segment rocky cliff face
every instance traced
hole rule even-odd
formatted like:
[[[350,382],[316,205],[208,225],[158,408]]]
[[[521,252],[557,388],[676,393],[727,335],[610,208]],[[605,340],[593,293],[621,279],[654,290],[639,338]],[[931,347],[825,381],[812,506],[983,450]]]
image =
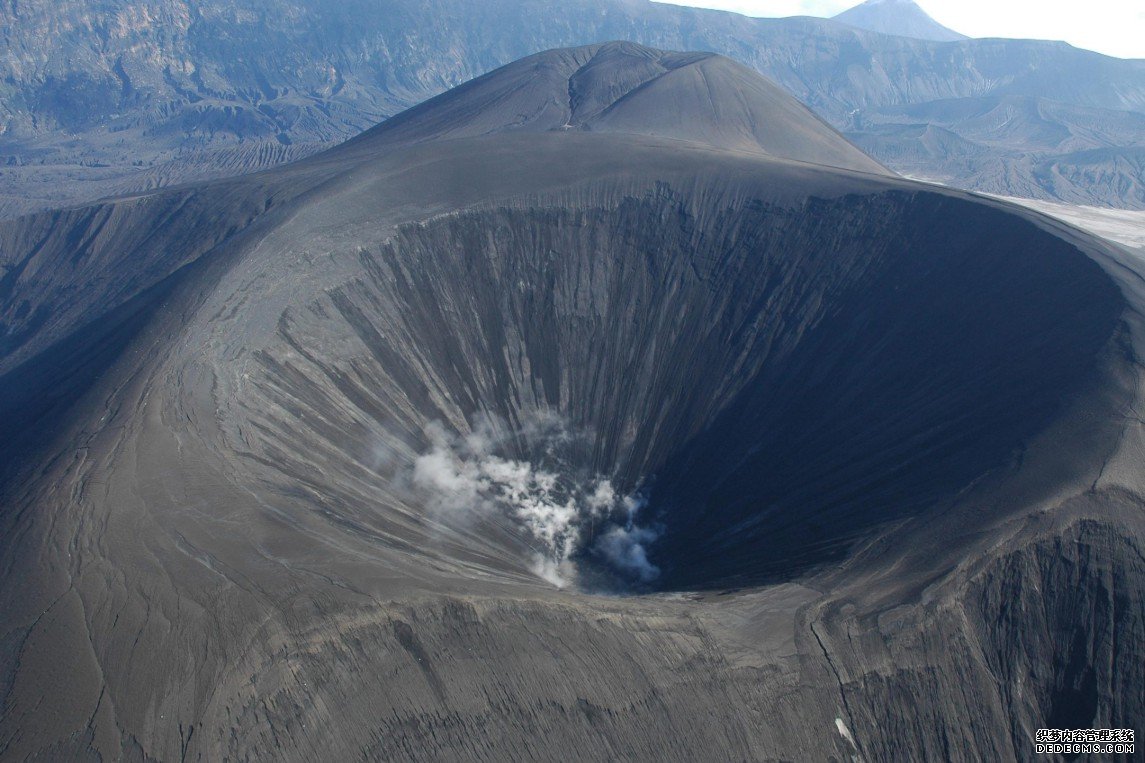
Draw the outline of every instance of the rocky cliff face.
[[[1004,95],[1042,98],[1076,107],[1139,112],[1145,109],[1145,65],[1076,50],[1062,44],[995,40],[943,44],[864,32],[823,19],[760,20],[631,0],[578,0],[553,9],[547,1],[472,3],[437,0],[329,3],[324,0],[243,0],[239,2],[136,2],[132,0],[22,0],[0,9],[9,75],[0,88],[1,208],[11,213],[264,167],[295,159],[346,138],[437,93],[522,56],[554,47],[617,40],[725,54],[767,75],[838,127],[865,134],[864,120],[887,121],[882,109],[946,99]],[[942,178],[957,177],[975,188],[981,175],[986,190],[1079,200],[1081,183],[1047,182],[1024,161],[1031,154],[1021,138],[996,148],[966,134],[965,138],[1013,172],[967,172],[962,157],[936,152],[901,168]],[[1103,160],[1097,200],[1135,205],[1139,200],[1125,188],[1141,182],[1135,165]],[[913,137],[877,131],[870,147],[896,167],[900,153],[914,145]],[[1141,143],[1096,138],[1086,149],[1124,149]]]
[[[1141,470],[1141,291],[1135,259],[1031,212],[875,172],[827,166],[859,155],[814,116],[724,60],[609,45],[552,53],[498,73],[413,111],[343,147],[254,177],[172,190],[4,223],[0,397],[0,756],[16,759],[434,758],[1030,759],[1032,729],[1062,721],[1131,726],[1141,715]],[[654,119],[615,131],[576,129],[577,104],[622,103],[632,94],[705,83],[671,138]],[[726,132],[725,115],[786,115],[782,131],[806,155],[787,156],[762,123]],[[524,104],[548,105],[570,130],[522,130]]]
[[[1141,169],[1145,153],[1141,136],[1145,134],[1145,115],[1139,113],[1077,108],[1045,99],[1013,96],[944,100],[909,106],[893,106],[857,113],[849,135],[858,144],[906,174],[927,175],[956,186],[969,187],[996,194],[1036,198],[1048,192],[1052,197],[1095,206],[1109,205],[1109,190],[1116,188],[1116,196],[1125,207],[1145,206],[1145,185]]]

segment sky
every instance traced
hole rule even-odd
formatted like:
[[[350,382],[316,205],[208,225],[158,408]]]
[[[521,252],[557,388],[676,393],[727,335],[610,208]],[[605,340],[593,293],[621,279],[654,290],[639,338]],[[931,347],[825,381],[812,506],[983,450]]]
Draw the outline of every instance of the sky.
[[[914,0],[936,21],[958,32],[973,37],[1003,37],[1062,40],[1079,47],[1123,58],[1145,58],[1145,0]],[[780,17],[802,15],[829,17],[857,4],[861,0],[659,0],[675,4],[728,10],[759,17]]]

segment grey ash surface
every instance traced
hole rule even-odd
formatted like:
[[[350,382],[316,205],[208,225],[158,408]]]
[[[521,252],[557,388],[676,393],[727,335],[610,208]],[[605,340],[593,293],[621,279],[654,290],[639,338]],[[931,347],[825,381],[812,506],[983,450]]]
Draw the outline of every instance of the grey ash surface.
[[[524,60],[392,120],[335,150],[261,174],[25,217],[0,225],[0,758],[18,760],[489,759],[1031,759],[1033,730],[1050,725],[1134,727],[1145,714],[1142,488],[1141,265],[1124,251],[1030,210],[894,177],[769,83],[724,59],[614,44],[551,52]],[[402,479],[429,446],[432,422],[465,436],[485,413],[511,424],[551,410],[591,437],[574,467],[610,476],[624,491],[643,483],[664,534],[648,548],[662,575],[638,596],[554,588],[530,570],[527,544],[510,523],[444,521]]]

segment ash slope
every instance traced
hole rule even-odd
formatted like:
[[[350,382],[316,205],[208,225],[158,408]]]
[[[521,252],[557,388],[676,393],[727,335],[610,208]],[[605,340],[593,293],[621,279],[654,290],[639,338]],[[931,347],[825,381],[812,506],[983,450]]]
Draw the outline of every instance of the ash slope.
[[[411,143],[390,127],[308,161],[252,177],[5,223],[0,581],[0,756],[135,759],[564,757],[689,758],[1027,758],[1031,730],[1046,725],[1132,726],[1142,715],[1141,429],[1137,411],[1141,289],[1131,261],[1099,242],[1032,213],[872,172],[853,172],[743,149],[744,136],[769,135],[764,124],[729,136],[717,114],[801,114],[794,105],[689,101],[689,139],[659,137],[654,120],[620,130],[518,130],[521,103],[548,103],[567,122],[572,77],[606,61],[608,77],[586,78],[581,103],[625,103],[652,66],[663,85],[708,60],[614,45],[553,53],[527,63],[552,77],[547,95],[513,67],[407,116],[446,137]],[[665,594],[610,598],[552,588],[530,571],[528,538],[503,515],[453,523],[403,483],[437,423],[465,435],[489,412],[511,427],[536,412],[554,412],[589,437],[573,468],[608,475],[623,492],[644,481],[665,533],[651,549]],[[715,65],[711,93],[767,94]],[[656,87],[672,96],[630,114],[673,113],[679,88]],[[788,125],[818,141],[822,127],[814,120]],[[533,457],[522,440],[510,456]]]
[[[773,83],[728,58],[709,53],[667,53],[631,43],[614,43],[538,54],[509,65],[418,106],[352,140],[343,146],[375,151],[383,145],[401,145],[503,132],[585,131],[662,137],[857,171],[890,174],[887,170],[842,138],[837,131]]]

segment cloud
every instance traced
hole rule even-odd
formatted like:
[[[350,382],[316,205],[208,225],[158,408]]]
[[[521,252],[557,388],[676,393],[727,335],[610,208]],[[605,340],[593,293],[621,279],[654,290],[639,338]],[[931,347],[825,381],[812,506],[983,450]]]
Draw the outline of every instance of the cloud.
[[[1063,40],[1077,47],[1126,58],[1145,58],[1145,13],[1140,10],[1140,0],[1090,0],[1082,13],[1074,0],[1008,0],[1002,4],[994,0],[916,0],[917,4],[938,22],[960,33],[977,38],[995,37],[1029,39]],[[861,0],[656,0],[664,3],[730,11],[754,17],[785,17],[803,15],[830,17],[858,4]]]
[[[655,0],[663,3],[729,11],[755,17],[828,16],[835,15],[857,4],[862,0],[679,0]]]

